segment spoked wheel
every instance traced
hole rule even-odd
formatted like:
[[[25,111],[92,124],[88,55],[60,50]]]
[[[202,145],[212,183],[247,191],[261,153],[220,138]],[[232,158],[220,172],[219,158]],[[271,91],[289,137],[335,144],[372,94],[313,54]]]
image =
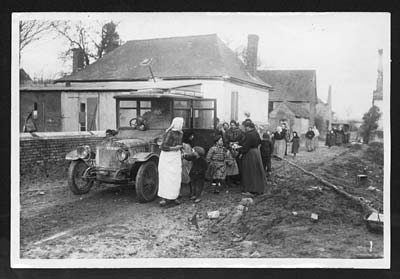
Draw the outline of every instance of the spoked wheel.
[[[79,195],[83,194],[88,193],[93,185],[94,181],[93,180],[83,179],[84,174],[88,170],[89,166],[82,160],[78,160],[76,161],[72,161],[69,168],[68,177],[68,184],[71,191],[75,194]]]
[[[158,188],[158,171],[156,163],[151,161],[145,163],[141,165],[136,176],[136,183],[135,187],[137,195],[138,201],[143,203],[148,202],[154,200],[157,194]]]

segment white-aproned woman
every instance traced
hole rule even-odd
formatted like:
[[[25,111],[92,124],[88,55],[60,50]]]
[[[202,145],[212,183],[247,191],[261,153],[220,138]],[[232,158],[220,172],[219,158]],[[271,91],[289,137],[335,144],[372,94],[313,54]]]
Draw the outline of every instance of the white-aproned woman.
[[[181,117],[177,117],[173,119],[170,127],[166,130],[161,147],[161,151],[158,168],[159,178],[159,183],[158,196],[162,198],[159,205],[163,206],[168,203],[179,204],[178,198],[180,191],[182,175],[182,161],[181,156],[182,140],[183,134],[182,129],[184,125],[184,119]]]

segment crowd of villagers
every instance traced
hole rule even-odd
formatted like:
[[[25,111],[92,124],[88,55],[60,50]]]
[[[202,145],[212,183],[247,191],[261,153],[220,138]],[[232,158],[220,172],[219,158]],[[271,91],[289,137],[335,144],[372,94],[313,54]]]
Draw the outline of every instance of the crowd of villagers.
[[[211,182],[213,194],[217,194],[224,188],[240,185],[243,196],[253,197],[267,192],[268,178],[271,172],[271,156],[281,157],[286,156],[290,145],[294,158],[298,152],[300,144],[300,137],[295,131],[290,133],[286,125],[278,126],[274,133],[268,131],[262,134],[262,139],[255,125],[249,117],[240,124],[234,120],[218,125],[214,133],[214,145],[206,152],[201,146],[193,146],[194,134],[184,135],[182,129],[184,125],[184,119],[180,117],[175,117],[163,137],[158,167],[159,179],[158,195],[161,199],[160,206],[181,204],[179,199],[182,185],[188,184],[190,188],[190,199],[196,203],[200,202],[204,186],[207,181]],[[310,151],[316,149],[318,145],[318,130],[314,127],[308,137],[306,136],[306,146],[310,145]]]
[[[343,129],[343,126],[339,126],[338,128],[333,128],[328,131],[326,135],[326,138],[325,145],[329,147],[337,145],[338,146],[342,145],[343,144],[349,143],[350,134],[349,133],[345,133]]]

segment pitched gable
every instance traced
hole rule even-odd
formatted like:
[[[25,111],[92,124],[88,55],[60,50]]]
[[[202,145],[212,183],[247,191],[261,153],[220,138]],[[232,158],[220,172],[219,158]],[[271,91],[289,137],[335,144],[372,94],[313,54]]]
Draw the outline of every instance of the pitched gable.
[[[303,107],[299,104],[286,102],[282,102],[268,115],[272,118],[276,118],[275,117],[283,112],[283,113],[292,115],[299,118],[304,118],[308,119],[310,118],[310,114],[308,110]]]
[[[273,89],[270,93],[269,97],[270,101],[277,101],[300,102],[312,102],[317,103],[316,80],[316,74],[315,70],[261,70],[257,72],[259,77],[265,82],[271,85]]]

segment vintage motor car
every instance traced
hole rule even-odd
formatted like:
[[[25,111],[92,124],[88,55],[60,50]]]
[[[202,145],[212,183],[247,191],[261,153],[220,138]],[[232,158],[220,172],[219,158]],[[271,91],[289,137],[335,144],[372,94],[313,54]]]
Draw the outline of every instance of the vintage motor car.
[[[184,133],[194,134],[193,144],[204,147],[207,151],[212,144],[212,137],[216,123],[216,99],[205,99],[197,96],[172,94],[169,90],[161,90],[157,89],[113,96],[116,100],[116,125],[117,129],[114,134],[108,134],[101,143],[96,146],[96,150],[92,150],[88,145],[80,146],[66,155],[66,159],[71,161],[68,173],[68,184],[71,191],[75,194],[86,194],[94,184],[102,183],[119,185],[124,184],[134,184],[138,202],[150,202],[156,197],[158,188],[158,162],[163,135],[174,117],[183,117],[185,121]],[[144,126],[140,125],[144,122]]]

